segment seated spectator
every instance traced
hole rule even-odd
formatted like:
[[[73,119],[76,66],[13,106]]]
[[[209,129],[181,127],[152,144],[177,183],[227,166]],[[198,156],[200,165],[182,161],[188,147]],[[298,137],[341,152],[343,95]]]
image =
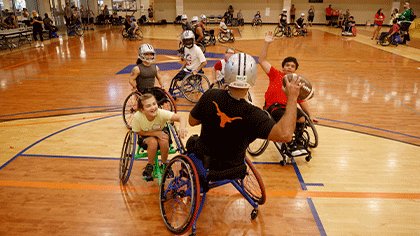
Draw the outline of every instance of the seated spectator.
[[[237,14],[237,18],[239,25],[243,25],[244,24],[243,13],[242,15],[241,10],[239,10],[239,12]]]
[[[6,27],[11,29],[19,27],[18,26],[14,13],[11,13],[9,16],[4,19],[4,23],[6,26]]]
[[[55,36],[58,29],[56,26],[55,27],[53,21],[49,18],[48,13],[45,13],[45,18],[43,19],[44,27],[45,30],[48,30],[49,34],[49,38],[52,39],[55,32]]]

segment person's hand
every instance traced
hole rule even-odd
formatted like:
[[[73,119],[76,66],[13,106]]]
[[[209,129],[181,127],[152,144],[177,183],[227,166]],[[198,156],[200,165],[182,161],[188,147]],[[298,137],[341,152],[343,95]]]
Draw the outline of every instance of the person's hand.
[[[270,43],[272,43],[274,40],[275,39],[274,34],[272,31],[268,31],[265,35],[265,42]]]
[[[285,84],[285,93],[288,99],[293,99],[297,100],[298,95],[299,97],[300,89],[303,85],[304,84],[300,84],[300,76],[296,75],[295,74],[290,82],[286,79],[284,80]]]
[[[311,121],[315,124],[316,123],[318,123],[318,120],[317,119],[313,117],[309,117]]]
[[[194,69],[191,73],[194,75],[197,75],[198,72],[195,70]]]
[[[178,136],[182,139],[186,138],[188,133],[188,132],[186,128],[180,128],[178,132]]]
[[[133,92],[137,92],[137,88],[133,87],[132,87],[131,91]]]
[[[158,131],[156,137],[161,140],[166,141],[164,140],[169,140],[169,137],[167,133],[166,135],[166,133],[162,131]]]

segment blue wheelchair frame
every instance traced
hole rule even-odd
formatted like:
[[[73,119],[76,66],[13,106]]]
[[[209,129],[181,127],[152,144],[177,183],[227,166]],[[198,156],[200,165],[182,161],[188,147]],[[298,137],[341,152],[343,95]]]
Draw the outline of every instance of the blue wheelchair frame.
[[[181,155],[176,156],[169,162],[168,167],[171,167],[176,162],[181,162],[181,166],[180,170],[173,170],[176,174],[165,189],[165,181],[168,175],[168,168],[165,170],[160,188],[160,206],[163,219],[168,229],[175,234],[184,234],[192,227],[192,235],[195,235],[197,227],[197,220],[203,208],[207,193],[210,189],[230,183],[240,192],[251,205],[254,208],[251,213],[251,219],[255,219],[258,214],[258,206],[264,204],[265,200],[265,190],[261,178],[250,160],[245,157],[244,162],[251,170],[256,177],[261,191],[261,197],[256,197],[252,198],[246,185],[245,178],[228,179],[216,181],[210,183],[207,179],[209,170],[204,168],[203,161],[199,159],[192,153],[187,154],[181,149]],[[168,201],[174,200],[173,207],[175,210],[175,204],[178,203],[185,208],[189,207],[182,198],[191,198],[191,211],[187,214],[181,214],[188,219],[179,227],[174,227],[168,221],[168,217],[173,211],[166,212],[164,204]],[[175,142],[180,146],[179,140],[175,137]],[[183,179],[188,176],[191,176],[190,179]],[[208,186],[206,189],[201,183]],[[172,127],[170,126],[171,132],[174,132]],[[200,201],[200,207],[197,205]],[[175,224],[179,223],[176,220]]]
[[[180,98],[184,97],[185,98],[189,101],[195,103],[199,100],[195,99],[189,96],[188,93],[189,92],[196,90],[198,92],[203,94],[210,87],[210,83],[208,79],[204,74],[204,73],[201,69],[195,76],[195,77],[200,76],[200,80],[195,79],[197,78],[189,79],[194,76],[191,72],[188,72],[185,76],[185,77],[181,79],[177,78],[178,79],[172,79],[171,84],[169,90],[168,90],[171,96],[175,98],[179,97]],[[204,88],[202,83],[202,79],[204,79],[207,83],[207,89]],[[180,82],[181,84],[178,83]]]

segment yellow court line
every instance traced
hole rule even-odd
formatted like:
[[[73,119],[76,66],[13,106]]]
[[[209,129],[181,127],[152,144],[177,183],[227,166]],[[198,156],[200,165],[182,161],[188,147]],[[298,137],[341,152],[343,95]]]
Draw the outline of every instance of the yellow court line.
[[[113,185],[102,185],[86,184],[68,183],[46,182],[24,181],[0,180],[0,186],[7,187],[22,187],[33,188],[56,189],[81,190],[110,191],[120,191],[149,193],[159,193],[159,186],[153,187]],[[297,197],[308,198],[368,198],[391,199],[420,199],[420,193],[392,193],[358,192],[331,192],[309,191],[275,191],[271,190],[266,192],[268,197],[288,197],[293,198]],[[216,189],[212,189],[208,194],[219,195],[230,195],[239,194],[236,190]]]
[[[47,124],[58,123],[71,121],[82,120],[98,118],[112,116],[115,114],[111,115],[103,115],[90,117],[86,118],[87,117],[71,119],[55,121],[50,121],[34,123],[17,124],[5,125],[0,125],[0,127],[6,127],[23,126],[34,125]],[[69,115],[71,115],[70,113]],[[36,120],[36,117],[35,118]]]

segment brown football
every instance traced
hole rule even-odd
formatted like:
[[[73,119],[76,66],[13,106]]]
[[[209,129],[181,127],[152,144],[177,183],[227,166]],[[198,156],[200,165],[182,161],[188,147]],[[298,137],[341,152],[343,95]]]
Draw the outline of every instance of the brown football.
[[[289,82],[291,82],[293,78],[300,78],[300,84],[305,84],[301,87],[300,92],[298,98],[300,100],[308,100],[312,98],[313,96],[313,91],[314,93],[311,83],[307,79],[300,75],[294,73],[292,74],[288,74],[283,77],[283,91],[285,88],[285,79],[288,79]]]

